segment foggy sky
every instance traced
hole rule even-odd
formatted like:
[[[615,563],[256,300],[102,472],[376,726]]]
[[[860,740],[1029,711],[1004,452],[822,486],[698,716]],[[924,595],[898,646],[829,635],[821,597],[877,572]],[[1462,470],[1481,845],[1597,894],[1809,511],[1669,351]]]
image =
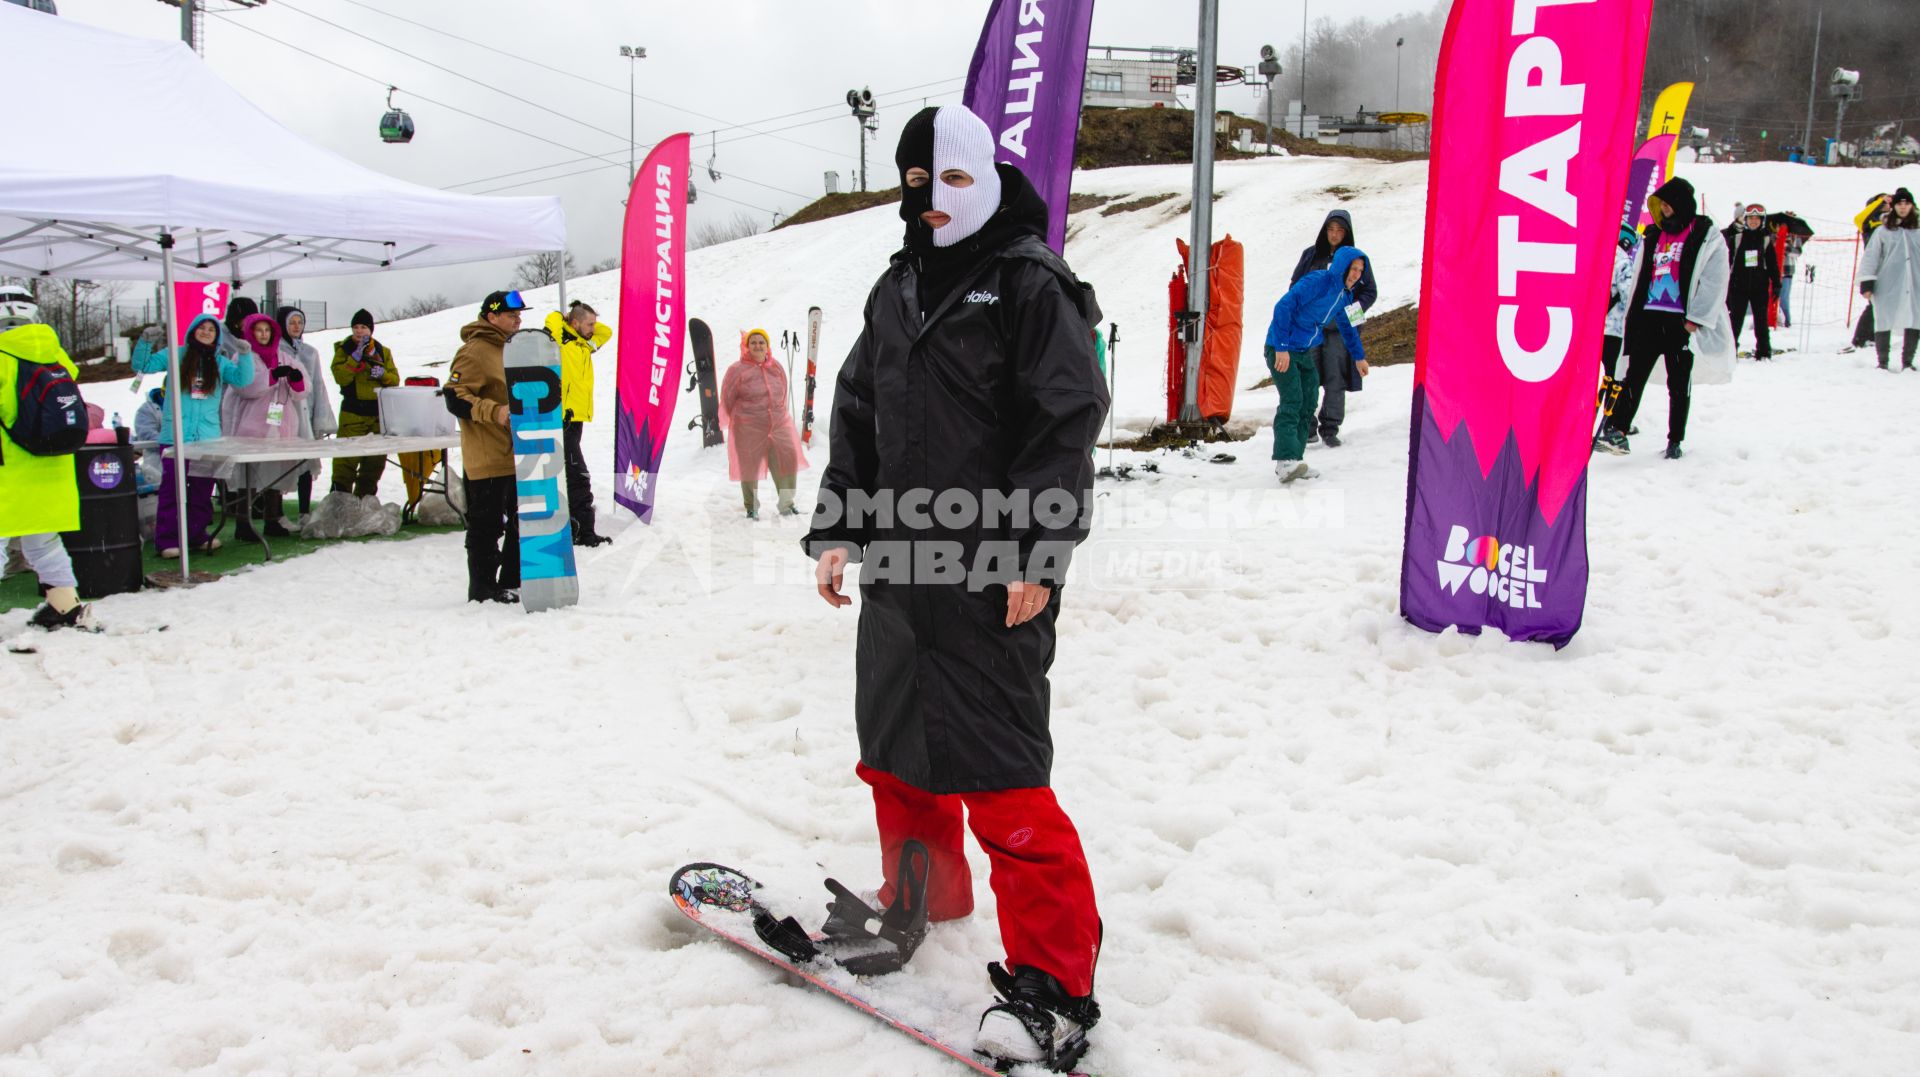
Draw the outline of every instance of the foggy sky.
[[[773,210],[789,214],[822,193],[824,171],[839,170],[842,190],[851,189],[859,145],[843,99],[847,89],[867,85],[877,94],[945,79],[940,85],[881,100],[878,136],[868,145],[874,187],[893,186],[891,155],[900,125],[925,103],[957,103],[987,0],[918,3],[890,0],[707,0],[694,4],[625,0],[362,0],[272,0],[259,10],[239,11],[213,0],[217,17],[208,18],[205,56],[214,71],[294,131],[365,166],[436,188],[601,153],[617,164],[576,176],[595,160],[455,189],[475,193],[534,178],[501,194],[559,194],[567,211],[572,247],[582,267],[616,252],[626,177],[629,62],[617,54],[620,43],[646,46],[649,58],[638,62],[636,92],[659,102],[636,102],[638,154],[674,131],[696,131],[695,161],[717,152],[718,184],[700,179],[692,226],[746,212],[770,223]],[[287,295],[358,306],[391,307],[410,295],[443,292],[460,303],[510,282],[512,263],[289,282]],[[1186,0],[1098,0],[1092,37],[1095,45],[1192,45],[1197,37],[1197,4]],[[1263,42],[1284,49],[1300,40],[1300,0],[1222,0],[1220,62],[1252,66]],[[179,11],[154,0],[60,0],[60,16],[147,37],[178,37]],[[420,128],[411,145],[385,145],[376,136],[389,82]],[[1428,7],[1417,0],[1375,0],[1337,5],[1312,0],[1311,16],[1382,18]],[[371,6],[613,86],[592,86],[396,20]],[[564,114],[555,116],[310,18],[309,13]],[[758,125],[763,130],[822,120],[765,138],[737,128],[714,137],[704,132],[819,106],[837,107]],[[424,102],[415,93],[559,143],[518,135]],[[1251,113],[1257,100],[1249,89],[1222,90],[1219,107]],[[84,118],[111,131],[112,117]],[[319,58],[363,72],[360,78]]]

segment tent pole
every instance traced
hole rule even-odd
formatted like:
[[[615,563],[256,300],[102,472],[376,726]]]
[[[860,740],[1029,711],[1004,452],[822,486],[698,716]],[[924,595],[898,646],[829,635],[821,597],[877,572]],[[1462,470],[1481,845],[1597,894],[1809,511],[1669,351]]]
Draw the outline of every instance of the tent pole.
[[[557,302],[559,309],[564,319],[568,311],[567,295],[566,250],[559,251],[558,292]]]
[[[180,577],[182,586],[188,585],[190,578],[188,527],[187,462],[182,455],[185,443],[181,391],[178,312],[176,306],[173,250],[174,239],[170,231],[163,227],[159,241],[162,251],[163,279],[162,299],[165,313],[168,381],[166,391],[174,435],[174,482],[180,555]],[[164,458],[165,450],[163,445],[160,450]]]

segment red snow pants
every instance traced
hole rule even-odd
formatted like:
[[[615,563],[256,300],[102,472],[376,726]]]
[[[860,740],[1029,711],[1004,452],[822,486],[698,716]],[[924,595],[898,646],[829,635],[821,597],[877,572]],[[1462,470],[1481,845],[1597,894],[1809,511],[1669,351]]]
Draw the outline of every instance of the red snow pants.
[[[942,795],[925,792],[886,773],[858,763],[855,773],[872,788],[881,843],[885,884],[878,899],[883,908],[893,901],[900,850],[908,839],[920,840],[929,850],[928,915],[933,922],[968,916],[973,906],[971,877],[963,845],[963,816],[990,860],[990,883],[995,896],[1007,964],[1034,967],[1054,976],[1070,996],[1090,995],[1100,942],[1101,928],[1087,862],[1076,830],[1049,788],[1041,787]]]

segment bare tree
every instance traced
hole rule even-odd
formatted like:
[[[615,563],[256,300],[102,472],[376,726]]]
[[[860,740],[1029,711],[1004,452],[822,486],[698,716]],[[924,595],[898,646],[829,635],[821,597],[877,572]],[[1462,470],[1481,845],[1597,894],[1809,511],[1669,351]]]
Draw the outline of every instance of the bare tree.
[[[563,275],[571,279],[578,275],[574,259],[571,253],[543,252],[528,258],[517,265],[514,278],[516,287],[522,289],[531,289],[556,283]]]
[[[596,262],[589,266],[586,272],[590,275],[606,272],[621,267],[621,258],[616,255]]]
[[[397,306],[387,309],[382,316],[382,321],[404,320],[434,313],[451,308],[455,303],[442,293],[434,293],[429,295],[412,297]]]
[[[110,307],[123,291],[123,285],[72,279],[33,278],[31,286],[42,321],[54,329],[67,352],[75,358],[89,357],[106,347]]]
[[[725,243],[759,234],[765,230],[765,225],[757,215],[738,211],[731,219],[725,222],[708,222],[692,230],[689,239],[689,249],[698,249]]]

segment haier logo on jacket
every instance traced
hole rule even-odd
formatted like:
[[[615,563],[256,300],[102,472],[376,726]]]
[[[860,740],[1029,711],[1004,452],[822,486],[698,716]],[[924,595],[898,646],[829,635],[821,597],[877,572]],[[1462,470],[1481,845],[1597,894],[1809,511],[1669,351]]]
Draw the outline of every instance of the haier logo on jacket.
[[[1490,535],[1472,538],[1467,527],[1455,525],[1451,528],[1441,561],[1437,562],[1438,579],[1443,589],[1456,596],[1464,584],[1473,594],[1484,595],[1517,609],[1541,609],[1536,586],[1545,584],[1548,571],[1537,566],[1534,547],[1503,544]]]
[[[974,291],[967,294],[964,301],[968,304],[997,304],[1000,300],[999,296],[983,291]]]

